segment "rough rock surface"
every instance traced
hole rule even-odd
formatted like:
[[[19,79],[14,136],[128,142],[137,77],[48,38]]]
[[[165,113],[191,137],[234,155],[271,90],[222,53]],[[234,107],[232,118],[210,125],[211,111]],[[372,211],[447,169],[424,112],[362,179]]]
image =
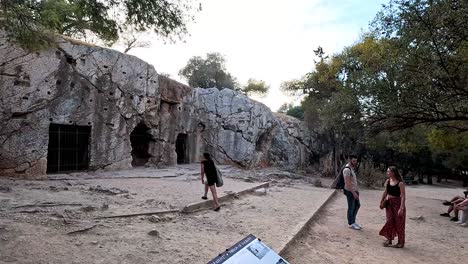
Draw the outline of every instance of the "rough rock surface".
[[[266,106],[232,90],[194,89],[165,77],[158,75],[154,67],[135,57],[109,49],[88,45],[68,39],[59,40],[56,48],[38,52],[29,52],[8,41],[5,33],[0,31],[0,143],[0,176],[10,176],[41,177],[47,173],[50,130],[52,124],[90,127],[89,144],[87,151],[88,169],[121,169],[139,165],[154,166],[175,165],[178,160],[176,145],[180,145],[179,155],[184,156],[179,162],[186,163],[198,161],[202,152],[209,151],[219,163],[234,163],[243,167],[276,166],[291,170],[307,165],[310,161],[313,140],[306,135],[301,122],[293,118],[274,114]],[[145,149],[146,155],[139,163],[132,150],[131,134],[138,126],[143,126],[148,141]]]
[[[137,124],[143,122],[152,129],[157,129],[160,121],[159,109],[161,93],[159,89],[158,75],[152,66],[135,57],[104,48],[76,44],[65,40],[60,40],[57,48],[35,53],[28,52],[8,42],[4,33],[0,38],[0,103],[1,107],[0,118],[2,125],[0,129],[0,140],[2,144],[0,154],[0,168],[2,175],[23,174],[27,176],[44,175],[47,169],[48,140],[50,123],[66,124],[92,127],[89,148],[89,169],[108,168],[118,169],[130,167],[132,159],[129,135]],[[155,141],[150,143],[149,149],[159,149]]]
[[[214,154],[214,158],[221,163],[234,163],[244,167],[257,167],[278,166],[286,169],[293,170],[307,165],[310,160],[312,151],[311,147],[313,143],[307,132],[303,130],[302,122],[292,117],[280,114],[273,114],[270,109],[263,104],[253,100],[244,95],[229,89],[218,90],[214,88],[210,89],[197,89],[193,90],[192,95],[185,97],[185,104],[192,112],[184,119],[189,120],[196,119],[188,124],[198,127],[191,127],[190,131],[199,131],[198,143],[209,152]]]

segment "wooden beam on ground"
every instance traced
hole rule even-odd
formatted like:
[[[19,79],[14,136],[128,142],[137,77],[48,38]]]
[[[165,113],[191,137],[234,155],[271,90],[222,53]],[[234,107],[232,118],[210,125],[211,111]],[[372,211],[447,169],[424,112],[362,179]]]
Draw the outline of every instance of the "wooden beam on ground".
[[[49,207],[66,206],[82,206],[82,204],[80,203],[53,203],[48,202],[44,203],[34,204],[29,204],[16,206],[12,207],[16,209],[16,208],[33,207]]]
[[[148,215],[159,215],[164,214],[175,213],[181,211],[178,209],[171,209],[173,210],[155,211],[149,212],[135,213],[127,214],[115,215],[98,217],[98,219],[118,218],[130,217]]]
[[[98,225],[95,224],[81,228],[77,230],[72,231],[67,233],[68,235],[84,232],[88,231],[92,229]]]

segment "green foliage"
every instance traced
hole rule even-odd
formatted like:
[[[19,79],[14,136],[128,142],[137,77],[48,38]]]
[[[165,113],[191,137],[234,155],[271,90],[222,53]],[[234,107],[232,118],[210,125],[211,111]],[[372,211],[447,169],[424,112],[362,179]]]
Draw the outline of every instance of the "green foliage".
[[[323,58],[324,55],[322,50],[320,61],[316,64],[315,71],[309,73],[300,79],[286,82],[281,85],[282,89],[286,91],[299,91],[304,92],[308,95],[302,103],[302,107],[304,111],[304,118],[310,129],[322,134],[331,145],[351,145],[349,144],[344,141],[354,141],[354,135],[359,134],[362,127],[360,120],[361,114],[357,98],[351,91],[345,90],[340,73],[342,62],[342,58],[336,56],[326,59]]]
[[[256,95],[264,95],[269,91],[270,87],[265,82],[261,80],[249,79],[246,86],[245,86],[240,90],[243,92],[247,95],[255,94]]]
[[[152,30],[162,37],[171,39],[175,36],[182,36],[187,32],[186,23],[194,18],[190,14],[192,7],[189,2],[178,0],[171,1],[167,0],[112,0],[108,1],[92,0],[2,0],[0,7],[0,27],[8,32],[12,39],[29,49],[40,49],[51,45],[54,41],[54,34],[59,34],[77,38],[84,39],[94,36],[110,45],[116,41],[125,28],[133,28],[139,31]]]
[[[302,106],[294,106],[290,108],[286,111],[287,116],[288,115],[294,117],[298,119],[303,120],[304,118],[304,110]]]
[[[456,133],[452,130],[446,129],[434,129],[427,133],[427,138],[430,145],[431,150],[436,159],[440,160],[446,167],[459,169],[460,170],[468,170],[468,133]]]
[[[279,113],[284,113],[284,114],[292,107],[294,106],[292,104],[284,103],[284,104],[280,106],[280,108],[276,111]]]
[[[302,105],[296,106],[291,105],[293,104],[288,104],[286,103],[281,106],[280,107],[277,112],[280,113],[282,113],[296,118],[302,120],[304,119],[304,109]]]
[[[205,59],[199,56],[195,56],[190,59],[185,67],[179,71],[179,75],[185,78],[190,86],[202,88],[216,88],[220,89],[225,88],[237,90],[238,86],[236,79],[226,70],[224,57],[218,53],[208,53]]]
[[[366,97],[366,91],[372,90],[371,101],[368,106],[373,112],[369,119],[370,123],[389,129],[398,129],[410,127],[419,124],[434,124],[440,127],[454,128],[460,131],[468,131],[468,26],[468,1],[438,0],[391,0],[389,5],[380,12],[373,23],[372,32],[372,40],[378,47],[369,50],[367,55],[359,52],[350,52],[353,59],[361,65],[364,72],[371,73],[357,79],[362,86],[357,88],[357,92]],[[376,49],[385,51],[376,55],[381,64],[369,64],[366,59],[371,56]]]
[[[359,42],[345,49],[340,53],[328,58],[320,47],[314,51],[319,58],[314,70],[300,79],[288,81],[282,84],[282,89],[287,92],[300,93],[307,95],[302,104],[305,111],[305,121],[309,126],[323,141],[328,142],[328,151],[347,153],[351,149],[357,150],[376,164],[392,165],[397,164],[405,170],[415,170],[420,172],[443,171],[448,169],[468,170],[468,134],[468,26],[468,1],[432,0],[390,0],[390,4],[384,7],[372,23],[371,32],[364,34]]]

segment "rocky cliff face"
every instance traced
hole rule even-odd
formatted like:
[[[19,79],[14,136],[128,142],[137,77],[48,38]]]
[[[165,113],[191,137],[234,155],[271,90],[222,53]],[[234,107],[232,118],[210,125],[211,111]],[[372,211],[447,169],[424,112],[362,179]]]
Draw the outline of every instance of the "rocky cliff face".
[[[273,114],[269,108],[262,104],[251,99],[244,95],[228,89],[220,90],[214,88],[210,89],[194,89],[191,95],[186,97],[185,104],[193,113],[186,119],[195,118],[198,127],[202,127],[200,137],[205,149],[209,152],[214,154],[215,159],[222,163],[234,163],[244,167],[258,167],[277,166],[291,170],[306,166],[310,159],[313,141],[303,129],[302,123],[294,118],[279,114]]]
[[[157,74],[153,67],[138,58],[100,47],[96,47],[70,40],[59,40],[57,47],[36,53],[26,51],[8,41],[5,34],[0,31],[0,143],[0,176],[24,176],[31,177],[45,175],[52,165],[73,170],[72,166],[62,159],[85,160],[88,169],[117,169],[140,165],[153,166],[171,165],[198,161],[201,152],[210,151],[218,162],[238,164],[243,167],[278,166],[292,170],[308,165],[314,143],[300,122],[290,117],[275,115],[265,106],[231,90],[203,89],[194,89]],[[54,138],[53,126],[58,126],[64,131],[77,131],[77,127],[89,132],[88,141],[78,142],[82,137],[72,137],[77,142],[64,144],[67,134],[63,132]],[[69,152],[65,149],[73,145],[81,150],[80,154]]]

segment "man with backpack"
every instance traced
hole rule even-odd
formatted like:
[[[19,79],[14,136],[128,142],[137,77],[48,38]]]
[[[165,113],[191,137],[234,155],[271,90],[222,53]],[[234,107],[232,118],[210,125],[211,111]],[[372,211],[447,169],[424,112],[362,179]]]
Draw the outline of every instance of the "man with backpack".
[[[348,163],[343,170],[344,186],[344,194],[346,195],[348,204],[347,217],[349,227],[355,230],[359,230],[362,229],[362,226],[356,223],[356,216],[360,207],[360,202],[358,188],[357,183],[357,179],[355,171],[358,160],[356,155],[350,155]]]
[[[357,186],[357,179],[355,171],[357,164],[358,160],[356,155],[350,155],[349,161],[341,170],[338,176],[332,185],[332,188],[339,189],[343,189],[345,196],[346,194],[348,207],[347,214],[347,218],[349,227],[355,230],[361,230],[362,226],[356,223],[356,216],[360,207],[360,203],[359,194]]]

